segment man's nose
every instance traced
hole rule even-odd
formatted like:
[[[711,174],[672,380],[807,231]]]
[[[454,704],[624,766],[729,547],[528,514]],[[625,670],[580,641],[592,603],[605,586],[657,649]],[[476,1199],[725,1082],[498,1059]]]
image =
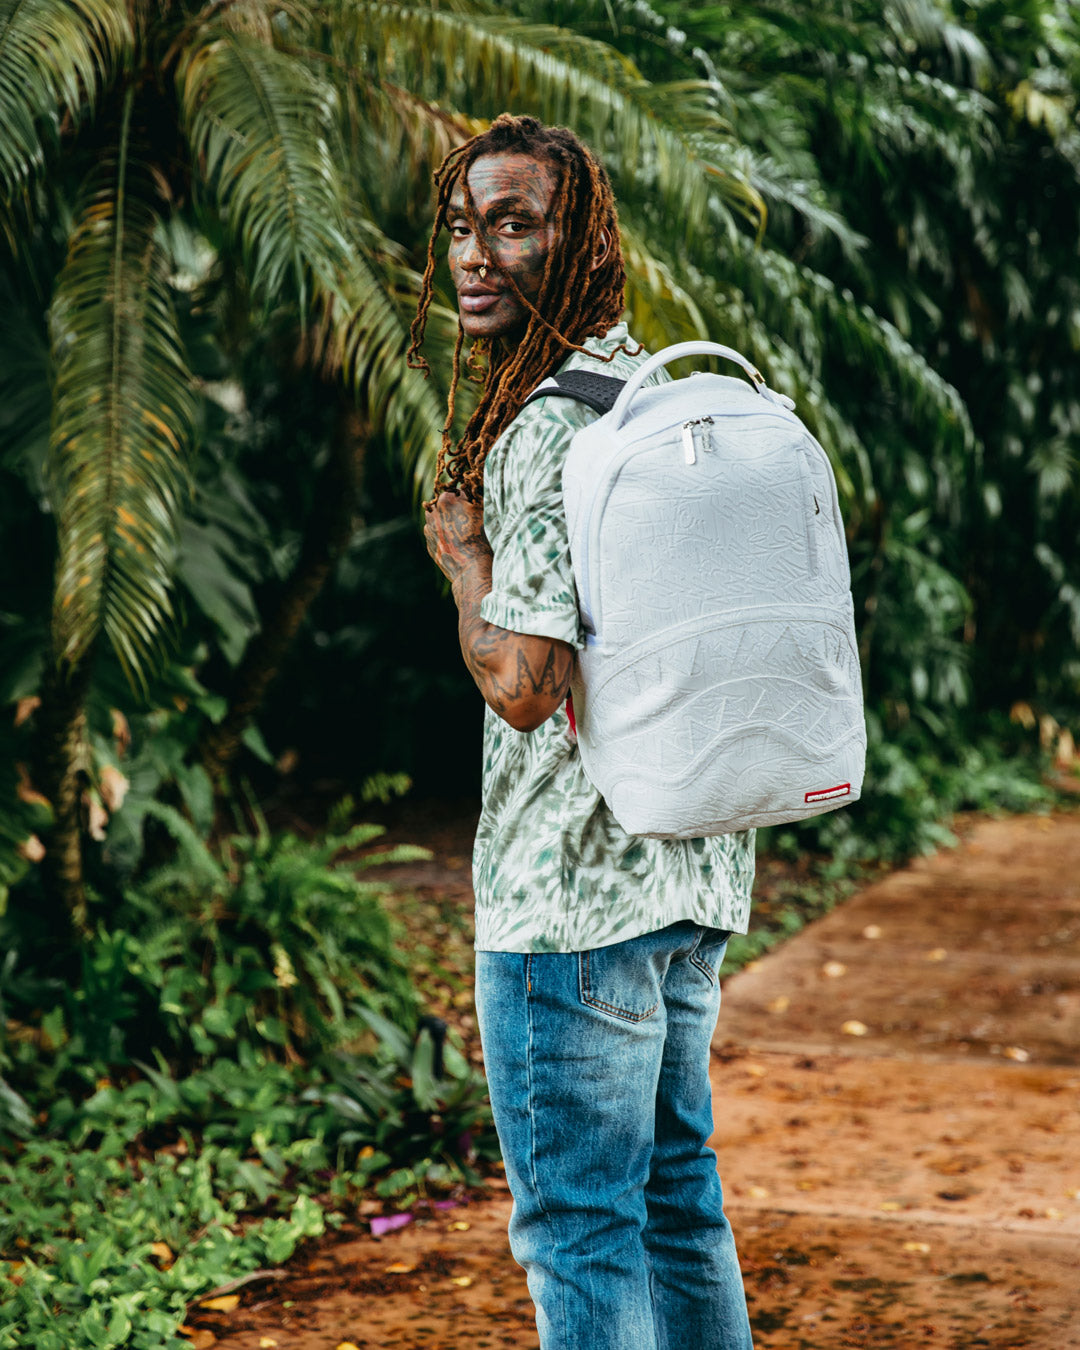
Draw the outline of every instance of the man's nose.
[[[483,242],[475,231],[467,236],[459,256],[459,262],[462,267],[471,270],[475,270],[482,266],[492,266],[490,258]]]

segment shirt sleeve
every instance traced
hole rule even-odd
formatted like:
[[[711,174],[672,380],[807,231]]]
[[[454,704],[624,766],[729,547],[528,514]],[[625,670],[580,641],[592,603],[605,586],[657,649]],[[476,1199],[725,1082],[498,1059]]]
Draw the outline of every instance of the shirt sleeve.
[[[493,549],[492,590],[481,602],[481,617],[489,623],[516,633],[559,639],[578,649],[584,645],[584,633],[580,622],[562,494],[562,464],[576,428],[569,419],[545,417],[528,420],[509,429],[502,443],[492,450],[491,492],[485,465],[485,528]]]

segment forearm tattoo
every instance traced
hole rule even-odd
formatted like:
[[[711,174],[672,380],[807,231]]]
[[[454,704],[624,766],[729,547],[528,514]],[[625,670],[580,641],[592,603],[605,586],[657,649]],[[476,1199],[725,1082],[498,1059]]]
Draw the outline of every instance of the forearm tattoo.
[[[570,685],[573,665],[573,650],[566,644],[550,639],[512,632],[486,622],[480,615],[480,602],[491,589],[491,572],[490,559],[463,570],[454,581],[454,595],[459,607],[459,637],[466,664],[486,702],[502,717],[535,699],[551,705],[543,715],[549,715],[565,697]]]

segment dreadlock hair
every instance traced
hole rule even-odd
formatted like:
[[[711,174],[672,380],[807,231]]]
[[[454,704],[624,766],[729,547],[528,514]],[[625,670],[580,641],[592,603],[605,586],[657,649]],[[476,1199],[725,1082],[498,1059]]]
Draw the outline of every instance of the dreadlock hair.
[[[431,372],[421,352],[431,300],[437,238],[447,221],[451,192],[460,181],[464,190],[466,216],[479,237],[483,237],[468,188],[468,169],[480,156],[506,152],[524,153],[552,165],[558,175],[550,209],[560,248],[549,253],[535,305],[521,293],[512,277],[505,277],[530,314],[524,335],[512,351],[480,338],[472,344],[466,362],[467,378],[483,384],[476,407],[455,447],[453,440],[454,412],[464,334],[459,321],[445,421],[435,475],[435,491],[459,491],[471,501],[482,500],[484,463],[492,444],[517,413],[535,385],[552,373],[568,350],[582,351],[585,338],[604,335],[621,317],[624,306],[625,277],[614,198],[609,178],[595,156],[568,127],[548,127],[536,118],[501,114],[487,130],[450,152],[435,171],[436,212],[407,359],[410,366]],[[601,249],[605,229],[611,242],[603,262],[592,270],[592,260]]]

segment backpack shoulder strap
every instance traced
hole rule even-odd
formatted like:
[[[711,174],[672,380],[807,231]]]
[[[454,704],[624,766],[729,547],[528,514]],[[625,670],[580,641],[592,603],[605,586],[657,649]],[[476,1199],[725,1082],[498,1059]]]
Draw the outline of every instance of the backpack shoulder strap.
[[[601,415],[610,411],[624,385],[624,380],[591,371],[572,369],[548,378],[534,389],[525,400],[522,407],[538,399],[553,396],[567,397],[583,403]]]

